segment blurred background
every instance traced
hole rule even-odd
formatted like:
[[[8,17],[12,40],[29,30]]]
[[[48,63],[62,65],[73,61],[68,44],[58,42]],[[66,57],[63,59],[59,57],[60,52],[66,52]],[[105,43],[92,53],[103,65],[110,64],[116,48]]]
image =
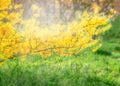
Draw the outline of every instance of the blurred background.
[[[120,0],[13,0],[12,4],[22,4],[23,6],[24,12],[23,17],[24,15],[24,19],[28,19],[28,18],[32,17],[32,13],[30,8],[31,8],[34,3],[35,6],[36,4],[38,8],[37,10],[40,16],[41,16],[41,20],[46,22],[47,20],[47,23],[51,23],[52,21],[52,23],[57,21],[57,19],[59,19],[63,21],[68,22],[73,20],[76,14],[76,12],[80,10],[80,11],[87,10],[93,12],[91,11],[99,12],[103,12],[105,14],[110,14],[112,15],[120,13]]]

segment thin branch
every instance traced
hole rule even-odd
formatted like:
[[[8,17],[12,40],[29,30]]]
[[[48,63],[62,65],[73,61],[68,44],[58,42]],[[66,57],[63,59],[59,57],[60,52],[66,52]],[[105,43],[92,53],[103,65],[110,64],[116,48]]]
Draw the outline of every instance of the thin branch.
[[[40,50],[35,50],[35,52],[43,52],[44,51],[57,49],[68,48],[68,49],[71,48],[75,48],[73,47],[56,47],[54,48],[48,48]]]

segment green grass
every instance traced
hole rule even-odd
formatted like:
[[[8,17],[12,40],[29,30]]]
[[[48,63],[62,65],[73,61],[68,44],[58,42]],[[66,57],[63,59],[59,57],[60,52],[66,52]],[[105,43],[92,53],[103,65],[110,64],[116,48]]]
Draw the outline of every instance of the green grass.
[[[0,86],[120,86],[120,41],[119,43],[120,36],[115,36],[120,34],[117,33],[120,31],[120,27],[119,22],[120,18],[119,16],[115,19],[116,20],[112,22],[113,26],[109,32],[105,33],[105,36],[102,47],[94,53],[87,51],[85,51],[81,52],[79,56],[68,56],[60,57],[56,55],[54,55],[48,58],[43,58],[37,55],[29,55],[24,62],[19,61],[20,57],[13,59],[8,60],[3,63],[0,67]],[[112,34],[117,34],[115,35],[111,35]]]
[[[79,55],[81,56],[74,56],[64,57],[52,56],[49,58],[42,58],[39,56],[28,56],[27,60],[25,62],[21,62],[17,59],[7,61],[1,66],[0,71],[0,86],[120,86],[120,59],[115,57],[114,59],[114,55],[109,56],[105,55],[93,54],[89,52],[84,52],[86,53]]]

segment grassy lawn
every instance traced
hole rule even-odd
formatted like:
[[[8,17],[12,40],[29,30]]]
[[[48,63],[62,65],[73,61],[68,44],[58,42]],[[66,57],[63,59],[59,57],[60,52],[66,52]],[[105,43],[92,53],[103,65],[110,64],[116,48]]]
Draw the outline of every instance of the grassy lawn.
[[[105,35],[102,47],[97,51],[94,53],[88,52],[90,51],[85,51],[81,52],[79,56],[69,56],[61,57],[54,55],[48,58],[43,58],[37,55],[29,55],[26,59],[25,61],[20,61],[18,60],[22,58],[20,57],[19,57],[15,59],[11,59],[4,62],[0,67],[0,86],[120,86],[120,33],[120,16],[119,16],[115,19],[116,20],[112,22],[113,26]]]

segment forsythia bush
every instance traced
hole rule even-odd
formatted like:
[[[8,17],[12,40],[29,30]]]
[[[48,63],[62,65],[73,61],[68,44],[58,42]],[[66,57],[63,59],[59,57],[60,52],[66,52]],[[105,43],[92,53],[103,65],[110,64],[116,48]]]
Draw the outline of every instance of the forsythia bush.
[[[19,39],[19,37],[15,30],[15,28],[14,28],[17,23],[21,21],[20,18],[22,10],[18,12],[15,12],[15,10],[16,10],[21,6],[19,5],[11,5],[11,0],[0,0],[0,61],[7,59],[14,55],[15,52],[14,49]]]
[[[12,9],[17,9],[21,7],[19,5],[15,6],[17,5],[12,6],[11,4],[11,0],[0,0],[0,60],[2,61],[6,59],[20,55],[36,54],[40,54],[41,56],[45,57],[49,56],[53,54],[64,55],[71,55],[79,53],[82,50],[90,46],[97,45],[95,44],[99,43],[99,40],[94,38],[94,36],[98,36],[101,33],[109,29],[110,28],[110,24],[107,24],[109,20],[108,19],[106,16],[101,15],[97,13],[91,13],[86,11],[82,13],[78,13],[75,20],[66,24],[55,23],[50,25],[46,25],[42,26],[40,21],[39,20],[40,16],[36,13],[37,7],[33,9],[32,7],[33,14],[32,18],[25,20],[21,18],[20,17],[22,12],[21,10],[13,11],[9,11]]]

